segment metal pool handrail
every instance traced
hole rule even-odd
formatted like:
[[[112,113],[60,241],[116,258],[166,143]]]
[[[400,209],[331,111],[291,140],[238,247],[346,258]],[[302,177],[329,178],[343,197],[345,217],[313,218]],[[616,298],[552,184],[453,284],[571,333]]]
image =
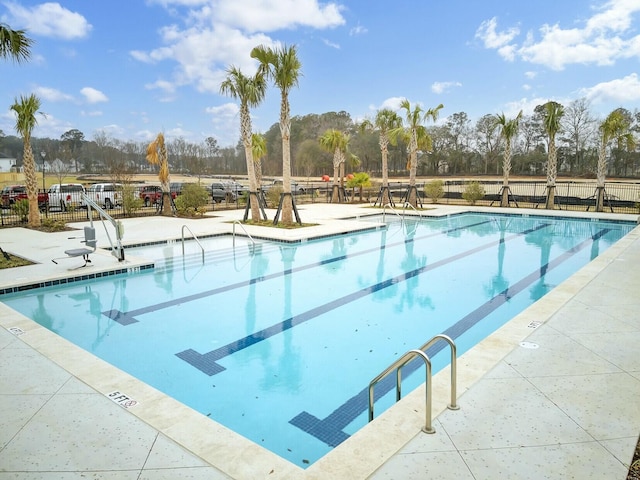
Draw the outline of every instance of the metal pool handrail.
[[[426,343],[420,348],[421,351],[425,351],[431,346],[441,339],[446,341],[450,345],[451,356],[450,363],[451,367],[450,378],[451,389],[450,396],[450,404],[446,407],[451,410],[458,410],[460,407],[456,404],[457,388],[457,349],[454,341],[449,336],[442,334],[438,334]]]
[[[402,218],[398,213],[392,206],[390,203],[388,203],[383,206],[383,222],[385,221],[386,215],[386,211],[387,207],[397,216],[402,219]]]
[[[457,410],[460,408],[456,403],[456,387],[457,367],[456,348],[455,343],[449,336],[442,334],[435,336],[426,343],[419,349],[410,350],[394,362],[370,382],[369,387],[369,423],[374,419],[374,386],[381,380],[394,370],[396,371],[396,402],[401,399],[401,369],[418,355],[423,359],[426,367],[425,392],[426,400],[425,425],[421,430],[426,433],[435,433],[435,429],[432,426],[431,412],[432,408],[431,362],[428,356],[424,351],[439,340],[444,340],[449,344],[451,351],[451,400],[447,408],[451,410]]]
[[[425,425],[421,430],[426,433],[435,433],[435,429],[432,426],[431,420],[432,398],[431,371],[431,362],[428,356],[422,350],[410,350],[403,355],[370,382],[369,387],[369,423],[374,419],[374,388],[376,384],[394,370],[396,371],[396,402],[400,400],[401,396],[401,368],[418,355],[424,361],[426,369],[425,378],[426,409],[425,418]]]
[[[235,230],[235,226],[237,223],[255,246],[255,242],[256,243],[252,237],[246,230],[240,221],[236,220],[233,223],[233,245],[235,248],[235,239],[236,235]]]
[[[183,257],[185,254],[184,244],[185,238],[184,233],[185,227],[191,234],[193,238],[200,247],[202,252],[202,261],[204,264],[205,258],[205,252],[203,247],[196,235],[195,235],[187,225],[183,225],[181,230],[182,234],[182,251]]]
[[[407,207],[411,207],[419,216],[421,220],[422,219],[422,215],[411,203],[407,202],[405,202],[403,206],[403,219],[404,217],[404,213]]]

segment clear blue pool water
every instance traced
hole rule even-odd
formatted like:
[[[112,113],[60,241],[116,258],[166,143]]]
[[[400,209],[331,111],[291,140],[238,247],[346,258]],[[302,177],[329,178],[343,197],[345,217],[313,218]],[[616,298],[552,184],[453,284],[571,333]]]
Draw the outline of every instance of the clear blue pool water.
[[[367,390],[370,380],[402,354],[443,332],[453,338],[461,355],[613,244],[636,226],[631,223],[514,216],[467,214],[441,218],[404,219],[386,215],[388,227],[294,244],[263,242],[253,246],[243,241],[231,250],[230,239],[212,239],[206,248],[220,248],[207,254],[203,266],[197,246],[183,259],[180,243],[137,249],[137,254],[145,253],[159,259],[155,269],[1,296],[4,303],[72,342],[305,469],[367,423]],[[393,403],[393,377],[377,386],[376,415]],[[419,361],[403,370],[405,394],[425,380]],[[441,346],[429,351],[436,371],[449,363],[449,351]]]

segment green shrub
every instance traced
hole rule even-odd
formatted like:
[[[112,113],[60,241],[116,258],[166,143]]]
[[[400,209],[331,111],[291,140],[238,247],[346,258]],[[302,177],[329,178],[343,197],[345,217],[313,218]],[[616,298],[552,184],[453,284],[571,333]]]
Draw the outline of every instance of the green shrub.
[[[424,185],[424,192],[427,197],[431,199],[434,204],[438,203],[439,199],[444,196],[444,182],[441,180],[434,180]]]
[[[46,218],[42,218],[41,223],[41,229],[48,232],[57,232],[66,230],[66,223],[62,220],[48,217]]]
[[[462,194],[462,198],[472,205],[475,205],[477,201],[483,198],[485,194],[485,189],[479,182],[475,181],[467,184],[463,193]]]
[[[266,195],[266,199],[268,204],[270,208],[277,208],[280,201],[280,197],[283,192],[283,187],[279,185],[275,185],[267,190]]]
[[[209,195],[206,189],[199,184],[192,183],[185,186],[182,191],[182,194],[177,197],[175,201],[177,212],[182,215],[191,216],[198,216],[204,214],[206,206],[209,200]]]
[[[122,188],[123,208],[124,212],[126,216],[130,216],[143,207],[143,200],[137,195],[136,188],[131,184],[124,184]]]
[[[17,200],[11,207],[11,211],[16,215],[19,216],[22,222],[27,222],[28,218],[29,210],[29,203],[27,199]]]

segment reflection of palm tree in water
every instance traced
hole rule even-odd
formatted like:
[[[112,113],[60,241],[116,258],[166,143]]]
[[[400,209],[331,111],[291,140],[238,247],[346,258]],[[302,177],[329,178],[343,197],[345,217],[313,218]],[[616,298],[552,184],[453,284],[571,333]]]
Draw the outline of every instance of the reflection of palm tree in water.
[[[269,263],[267,257],[262,254],[262,244],[256,244],[251,247],[252,249],[251,254],[252,254],[250,271],[251,277],[248,292],[247,300],[245,304],[245,315],[246,333],[249,335],[253,333],[255,329],[257,308],[256,303],[256,294],[257,282],[265,273]]]
[[[590,260],[594,260],[595,258],[599,256],[599,248],[600,236],[598,236],[592,241],[590,257]]]
[[[423,268],[427,262],[426,254],[420,257],[415,256],[414,250],[415,244],[414,240],[417,229],[417,223],[412,223],[404,222],[405,230],[405,255],[401,263],[403,272],[409,272],[414,270]],[[431,298],[427,295],[416,295],[416,290],[419,283],[419,275],[414,275],[404,281],[406,288],[399,298],[399,302],[396,306],[397,311],[404,311],[405,306],[410,308],[417,304],[421,307],[427,307],[432,310],[434,309]]]
[[[167,252],[165,256],[165,263],[164,267],[157,270],[154,269],[154,280],[157,286],[161,288],[168,294],[172,293],[174,264],[173,249],[172,247],[167,247]],[[184,262],[184,256],[183,259]]]
[[[38,305],[37,309],[33,312],[31,316],[37,323],[50,330],[54,332],[54,320],[49,313],[46,308],[44,304],[44,300],[45,296],[42,294],[37,295]]]
[[[376,284],[379,284],[386,280],[385,275],[384,263],[385,263],[386,244],[387,228],[383,228],[381,231],[380,245],[377,265],[376,270]],[[396,282],[395,282],[385,288],[379,289],[372,293],[372,297],[376,300],[383,300],[391,298],[395,296],[399,287]]]
[[[534,284],[530,291],[530,298],[536,301],[541,298],[552,289],[552,286],[545,283],[545,276],[547,272],[550,259],[550,254],[551,248],[554,242],[554,232],[547,229],[543,229],[527,235],[527,240],[536,245],[540,248],[540,265],[538,281]]]
[[[329,261],[339,257],[344,257],[346,254],[346,248],[344,238],[340,237],[332,240],[332,249],[330,254],[321,256],[322,261],[327,262],[323,265],[329,273],[336,273],[341,270],[343,265],[344,265],[342,261]]]
[[[492,298],[503,292],[509,298],[508,290],[509,284],[509,280],[504,277],[503,271],[506,248],[505,235],[510,223],[510,219],[501,217],[496,220],[500,233],[500,238],[498,248],[498,268],[497,273],[493,276],[489,285],[485,285],[485,292]]]
[[[297,249],[297,246],[280,246],[281,257],[285,274],[284,277],[284,297],[282,331],[283,346],[281,354],[276,364],[266,364],[265,373],[263,384],[269,386],[275,384],[297,385],[301,375],[300,368],[301,366],[299,349],[294,348],[293,342],[294,328],[290,328],[293,314],[292,311],[292,275],[291,271]]]

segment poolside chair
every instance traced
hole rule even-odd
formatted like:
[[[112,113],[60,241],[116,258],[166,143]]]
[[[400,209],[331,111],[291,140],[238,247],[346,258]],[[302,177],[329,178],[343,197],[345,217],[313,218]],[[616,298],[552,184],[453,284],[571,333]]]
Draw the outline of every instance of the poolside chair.
[[[85,267],[88,263],[92,263],[89,257],[90,254],[95,252],[97,247],[96,233],[95,228],[91,227],[84,227],[84,240],[81,242],[86,244],[86,248],[78,248],[67,250],[64,253],[69,257],[78,257],[83,256],[84,264],[77,268]],[[53,263],[57,263],[57,259],[52,259]]]

